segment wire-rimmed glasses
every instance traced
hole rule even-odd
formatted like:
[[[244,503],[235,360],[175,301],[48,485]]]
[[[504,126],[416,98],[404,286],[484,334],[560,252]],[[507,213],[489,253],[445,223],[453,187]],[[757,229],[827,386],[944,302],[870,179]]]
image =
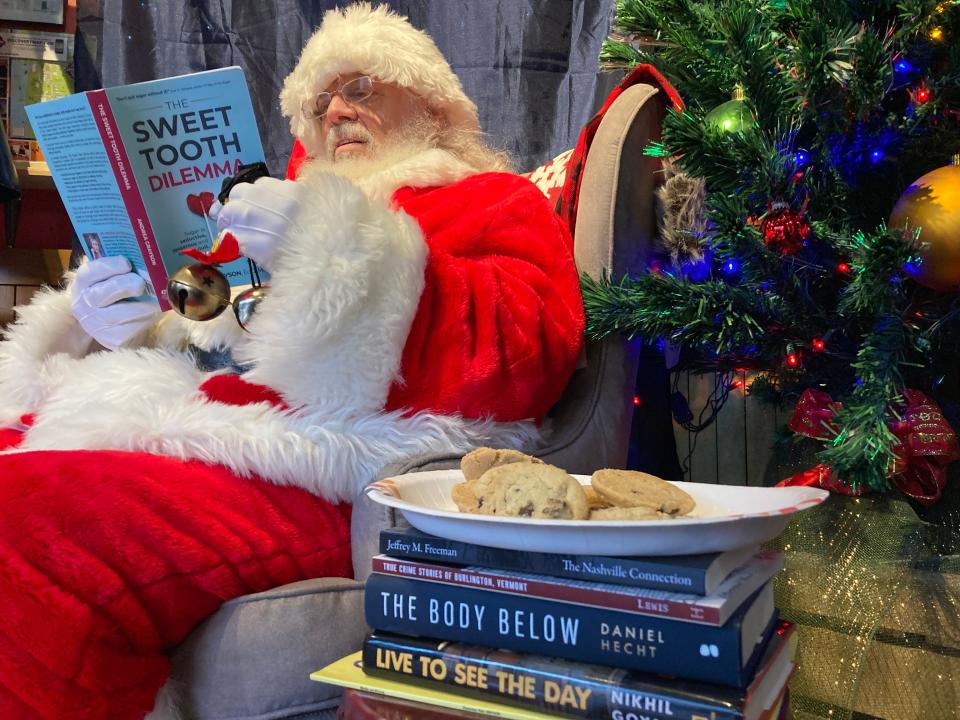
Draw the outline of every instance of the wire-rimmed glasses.
[[[308,120],[318,120],[323,118],[327,112],[334,95],[340,95],[343,100],[349,104],[359,104],[365,102],[373,92],[373,82],[370,77],[363,75],[341,84],[334,92],[320,92],[313,98],[301,104],[301,115]]]

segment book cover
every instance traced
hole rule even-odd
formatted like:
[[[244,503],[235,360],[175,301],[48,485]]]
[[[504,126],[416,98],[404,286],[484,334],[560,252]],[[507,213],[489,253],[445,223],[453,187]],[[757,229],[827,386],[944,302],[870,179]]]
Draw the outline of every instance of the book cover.
[[[485,699],[467,698],[442,688],[427,688],[404,681],[366,675],[362,668],[362,651],[358,651],[310,674],[310,678],[315,681],[369,692],[377,695],[419,702],[454,710],[513,720],[550,720],[553,715]]]
[[[776,616],[771,582],[743,604],[724,626],[715,627],[650,616],[481,589],[459,587],[425,580],[374,573],[368,578],[365,593],[365,616],[367,624],[376,630],[483,645],[610,666],[668,674],[743,688],[748,682]]]
[[[86,254],[92,258],[123,254],[147,281],[150,296],[165,310],[170,307],[165,295],[168,276],[191,260],[179,252],[187,248],[210,249],[217,227],[205,214],[225,178],[235,174],[240,165],[265,160],[243,69],[233,67],[82,93],[28,106],[27,113],[65,207]],[[243,258],[220,268],[234,286],[249,283],[248,263]]]
[[[712,594],[729,574],[757,552],[758,548],[748,547],[721,553],[671,557],[620,557],[573,555],[517,551],[483,546],[432,536],[412,528],[383,530],[380,536],[380,552],[400,559],[437,561],[446,563],[534,573],[544,575],[701,595]]]
[[[783,690],[794,666],[796,639],[794,626],[785,620],[779,626],[763,653],[754,677],[746,689],[738,690],[722,686],[665,678],[661,676],[473,645],[379,633],[368,636],[363,645],[363,670],[369,675],[399,680],[405,678],[432,688],[446,687],[470,696],[493,697],[543,712],[575,718],[613,719],[638,712],[650,720],[753,720],[772,708]]]
[[[630,587],[605,583],[559,578],[531,573],[492,569],[475,566],[460,566],[399,559],[383,554],[372,557],[373,572],[406,577],[417,577],[464,587],[477,587],[526,596],[597,606],[645,615],[654,615],[717,626],[722,625],[743,602],[783,568],[783,554],[776,552],[762,552],[755,555],[725,579],[713,594],[704,596]]]

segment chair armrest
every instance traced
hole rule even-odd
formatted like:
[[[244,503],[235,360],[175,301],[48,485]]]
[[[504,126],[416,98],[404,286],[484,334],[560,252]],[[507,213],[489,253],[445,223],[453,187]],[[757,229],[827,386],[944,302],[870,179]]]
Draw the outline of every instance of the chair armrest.
[[[360,581],[365,581],[370,572],[371,558],[379,552],[379,533],[384,529],[409,526],[402,514],[394,509],[372,501],[362,490],[354,500],[351,522],[351,540],[354,577]],[[458,468],[461,456],[458,454],[445,454],[437,453],[411,457],[385,467],[377,476],[376,480],[412,472],[441,469]]]
[[[312,681],[307,674],[359,649],[368,630],[364,619],[363,584],[344,578],[327,577],[301,581],[228,601],[189,634],[185,641],[171,651],[172,664],[170,682],[173,694],[179,697],[185,717],[211,719],[318,717],[321,712],[337,706],[341,688]]]

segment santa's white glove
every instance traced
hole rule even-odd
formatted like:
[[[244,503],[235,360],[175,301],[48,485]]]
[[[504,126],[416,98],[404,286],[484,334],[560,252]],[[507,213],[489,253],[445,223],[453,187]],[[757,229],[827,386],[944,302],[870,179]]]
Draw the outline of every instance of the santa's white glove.
[[[264,177],[253,183],[236,184],[231,190],[228,202],[222,206],[216,203],[211,207],[209,215],[216,218],[219,231],[228,231],[236,237],[242,255],[251,259],[266,270],[271,271],[278,249],[289,235],[300,230],[299,219],[309,203],[310,190],[296,182]]]
[[[84,331],[102,345],[110,349],[117,349],[128,344],[159,319],[161,312],[157,303],[151,301],[130,299],[143,295],[147,288],[143,278],[132,271],[131,263],[125,258],[113,256],[96,259],[86,263],[78,269],[72,286],[71,305],[72,312]]]

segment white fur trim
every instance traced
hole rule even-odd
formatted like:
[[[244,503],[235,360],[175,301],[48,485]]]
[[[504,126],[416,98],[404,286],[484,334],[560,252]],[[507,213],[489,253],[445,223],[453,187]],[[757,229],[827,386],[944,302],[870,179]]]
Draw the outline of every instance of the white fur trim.
[[[332,9],[326,13],[320,27],[306,44],[295,68],[285,80],[280,96],[281,111],[290,119],[291,130],[310,151],[321,147],[317,133],[319,123],[302,121],[300,108],[303,103],[325,89],[337,76],[354,72],[367,73],[380,80],[408,88],[427,101],[428,106],[441,114],[453,129],[479,131],[476,105],[466,96],[459,80],[431,38],[385,6],[373,7],[367,3],[359,3],[342,9]]]
[[[334,411],[311,408],[292,413],[280,411],[265,403],[235,406],[208,401],[195,390],[206,376],[194,368],[188,355],[141,349],[98,353],[72,361],[67,380],[50,391],[17,452],[40,450],[114,449],[152,453],[222,465],[243,476],[255,474],[276,483],[295,485],[332,501],[353,501],[358,493],[387,464],[425,453],[463,453],[478,445],[529,448],[538,435],[532,422],[496,423],[420,413],[407,418],[398,413],[360,412],[348,408]]]
[[[34,411],[51,386],[61,381],[62,366],[69,358],[83,355],[96,343],[83,330],[72,314],[70,307],[70,291],[44,287],[34,295],[29,305],[17,307],[17,321],[7,328],[0,346],[0,427],[12,425],[23,414]],[[74,274],[68,273],[67,280],[71,281]]]
[[[370,200],[355,184],[334,175],[318,175],[303,181],[311,190],[312,204],[304,208],[278,251],[273,270],[271,289],[249,325],[250,333],[234,348],[235,359],[254,365],[246,378],[279,391],[291,406],[375,412],[384,406],[389,388],[398,373],[401,355],[423,288],[427,249],[418,226],[408,215],[391,210],[383,203]]]

